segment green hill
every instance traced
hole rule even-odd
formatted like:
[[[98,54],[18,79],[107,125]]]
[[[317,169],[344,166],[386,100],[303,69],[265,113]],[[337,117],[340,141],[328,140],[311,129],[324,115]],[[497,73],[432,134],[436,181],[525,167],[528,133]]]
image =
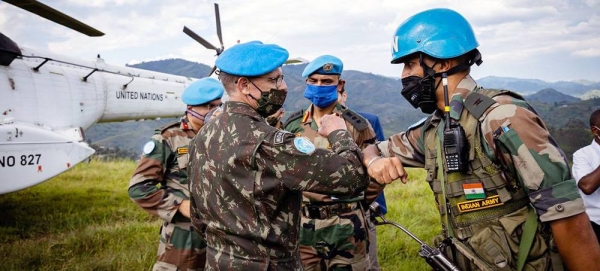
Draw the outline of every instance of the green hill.
[[[526,99],[531,102],[533,101],[540,102],[548,104],[553,104],[557,105],[561,104],[572,103],[580,101],[580,99],[569,95],[564,94],[555,90],[551,88],[547,88],[541,90],[536,93],[531,95],[525,96]]]
[[[600,84],[593,82],[583,84],[579,82],[567,82],[549,83],[539,80],[496,77],[487,77],[477,81],[484,87],[500,89],[511,89],[517,91],[525,89],[539,91],[526,97],[538,112],[549,128],[556,132],[554,136],[561,146],[565,146],[566,152],[571,160],[572,150],[587,145],[590,138],[586,136],[571,136],[564,127],[569,123],[587,124],[590,112],[600,107],[600,99],[581,100],[572,96],[564,94],[563,90],[573,93],[582,93]],[[409,126],[426,116],[411,106],[400,94],[402,86],[401,80],[353,70],[345,70],[341,76],[345,79],[348,96],[347,106],[357,111],[376,114],[380,118],[386,137],[405,129]],[[127,153],[126,157],[137,157],[143,145],[153,133],[155,129],[175,119],[165,119],[161,120],[149,120],[141,122],[103,123],[94,125],[85,132],[90,143],[111,149],[113,153]],[[180,59],[169,59],[130,65],[132,67],[196,78],[204,76],[211,70],[209,66]],[[299,65],[287,65],[283,67],[286,82],[288,86],[288,94],[284,107],[286,113],[285,118],[292,112],[305,108],[310,104],[303,96],[306,81],[300,76],[306,64]],[[587,125],[581,127],[587,129]]]

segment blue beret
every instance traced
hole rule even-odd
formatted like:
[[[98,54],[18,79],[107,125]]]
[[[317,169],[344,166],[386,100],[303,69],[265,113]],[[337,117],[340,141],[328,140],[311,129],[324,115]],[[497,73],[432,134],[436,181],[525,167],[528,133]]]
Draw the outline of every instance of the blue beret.
[[[302,77],[307,77],[314,73],[323,74],[331,74],[340,75],[343,70],[343,65],[342,61],[338,58],[334,56],[328,55],[323,55],[318,57],[308,64],[305,68],[302,74]]]
[[[243,43],[235,45],[221,53],[217,59],[215,64],[219,70],[227,73],[233,75],[253,77],[254,76],[259,76],[270,72],[283,65],[290,55],[287,50],[275,44],[264,44],[259,41],[250,41],[252,42]]]
[[[224,92],[224,88],[221,82],[213,78],[206,77],[195,81],[186,87],[183,92],[181,98],[184,103],[188,105],[199,105],[207,103],[216,99],[221,98]]]

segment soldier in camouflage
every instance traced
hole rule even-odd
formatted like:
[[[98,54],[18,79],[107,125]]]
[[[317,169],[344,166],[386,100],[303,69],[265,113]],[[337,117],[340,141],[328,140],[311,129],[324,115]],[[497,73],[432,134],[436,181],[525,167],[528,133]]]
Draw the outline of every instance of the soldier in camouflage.
[[[377,236],[376,225],[373,220],[372,214],[370,208],[365,208],[365,216],[367,217],[369,242],[368,252],[370,263],[370,271],[380,271],[381,269],[378,261],[377,244]],[[386,139],[378,116],[369,113],[361,112],[357,112],[367,120],[372,127],[378,141],[382,141]],[[375,201],[379,205],[379,209],[382,215],[385,215],[388,211],[384,193],[382,185],[376,191],[382,190],[377,195]],[[338,103],[345,106],[348,94],[343,86],[338,96]]]
[[[563,263],[571,270],[600,270],[600,247],[594,236],[564,154],[550,135],[544,123],[532,108],[517,94],[507,91],[488,90],[479,87],[469,74],[472,64],[481,64],[481,58],[471,25],[460,14],[448,9],[433,9],[416,14],[402,23],[394,36],[392,51],[392,63],[404,63],[402,74],[403,89],[401,93],[411,104],[431,116],[389,139],[363,149],[364,161],[371,176],[381,182],[388,183],[405,174],[403,166],[422,167],[427,171],[426,178],[435,195],[443,226],[443,233],[434,243],[451,243],[445,249],[446,255],[458,265],[461,270],[563,270]]]
[[[368,254],[368,239],[367,218],[363,209],[364,193],[353,197],[336,197],[324,193],[304,192],[301,213],[300,240],[300,251],[304,270],[368,270],[370,265]],[[344,106],[338,102],[338,94],[344,87],[345,81],[341,79],[343,64],[339,58],[329,55],[324,55],[316,58],[304,69],[302,77],[306,78],[307,85],[303,96],[311,101],[308,109],[294,112],[284,124],[284,129],[299,136],[307,137],[317,148],[331,148],[327,137],[319,135],[318,131],[320,119],[325,115],[336,114],[343,117],[349,132],[356,144],[360,147],[375,143],[376,136],[368,121],[364,117]],[[374,190],[380,190],[381,185],[373,181]]]
[[[216,61],[219,77],[231,99],[224,106],[222,113],[212,119],[192,141],[190,168],[192,203],[192,220],[195,227],[207,242],[207,257],[206,270],[302,270],[298,247],[301,196],[303,191],[327,193],[341,197],[353,195],[365,189],[369,180],[361,162],[360,150],[347,131],[343,119],[332,115],[322,118],[319,133],[331,141],[331,150],[317,148],[307,139],[271,126],[264,119],[280,109],[286,97],[287,86],[283,78],[281,66],[288,58],[288,52],[279,46],[255,41],[236,45],[223,52]]]
[[[204,117],[211,109],[221,104],[221,97],[224,91],[222,85],[218,80],[211,78],[203,78],[192,83],[183,92],[181,99],[187,106],[186,113],[178,122],[174,122],[158,129],[152,139],[144,145],[143,152],[138,165],[131,179],[128,192],[131,199],[146,211],[162,219],[157,261],[152,270],[203,270],[205,263],[205,255],[206,245],[193,230],[190,218],[190,201],[189,184],[187,168],[188,162],[188,144],[193,137],[204,124]]]

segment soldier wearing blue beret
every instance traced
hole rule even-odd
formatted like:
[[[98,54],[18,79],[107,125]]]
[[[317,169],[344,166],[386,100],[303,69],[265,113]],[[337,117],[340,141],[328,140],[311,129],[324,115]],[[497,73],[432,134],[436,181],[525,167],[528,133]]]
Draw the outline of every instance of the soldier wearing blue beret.
[[[190,211],[190,195],[187,169],[188,155],[188,144],[204,123],[204,117],[211,109],[220,105],[224,89],[222,85],[218,80],[211,78],[203,78],[194,82],[184,89],[181,99],[187,106],[185,115],[178,121],[166,125],[156,130],[155,135],[143,146],[143,152],[138,165],[131,179],[128,192],[131,199],[146,211],[162,219],[157,257],[153,270],[202,270],[204,266],[206,245],[191,228]]]
[[[328,192],[322,193],[303,192],[303,200],[301,214],[300,247],[302,262],[306,270],[317,270],[321,267],[326,267],[326,270],[367,270],[371,267],[368,252],[368,226],[366,213],[362,206],[368,206],[365,196],[364,191],[347,197],[328,196]],[[361,148],[376,141],[375,133],[367,120],[357,113],[338,102],[338,97],[344,89],[345,82],[341,77],[343,70],[343,63],[339,58],[329,55],[321,55],[308,64],[301,75],[307,80],[304,97],[312,101],[307,109],[294,112],[284,123],[284,129],[299,136],[307,137],[317,148],[330,148],[333,142],[318,133],[323,116],[338,115],[342,117],[354,142]],[[368,189],[375,194],[368,198],[372,201],[383,188],[376,183],[372,183],[372,189]],[[332,231],[333,227],[341,230]]]
[[[302,270],[298,244],[299,237],[301,192],[330,193],[340,197],[348,197],[364,189],[369,181],[360,161],[360,150],[345,127],[344,121],[336,116],[323,117],[319,133],[332,143],[331,150],[317,148],[307,139],[276,128],[266,123],[265,119],[281,108],[285,100],[287,89],[281,67],[288,57],[288,51],[276,45],[259,42],[248,42],[231,47],[220,55],[216,62],[219,77],[229,97],[223,108],[223,112],[209,121],[193,140],[190,167],[192,203],[192,220],[195,228],[207,242],[207,257],[206,268],[221,270]]]

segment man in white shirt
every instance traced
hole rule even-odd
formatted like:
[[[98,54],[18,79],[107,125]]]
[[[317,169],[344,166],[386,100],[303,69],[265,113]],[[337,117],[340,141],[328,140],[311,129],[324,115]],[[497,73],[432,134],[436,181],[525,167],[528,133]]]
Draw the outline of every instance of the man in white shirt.
[[[582,197],[586,208],[586,212],[590,218],[591,224],[600,243],[600,189],[598,189],[600,186],[600,108],[592,113],[590,120],[590,129],[594,137],[591,144],[580,149],[573,154],[573,166],[572,171]]]

